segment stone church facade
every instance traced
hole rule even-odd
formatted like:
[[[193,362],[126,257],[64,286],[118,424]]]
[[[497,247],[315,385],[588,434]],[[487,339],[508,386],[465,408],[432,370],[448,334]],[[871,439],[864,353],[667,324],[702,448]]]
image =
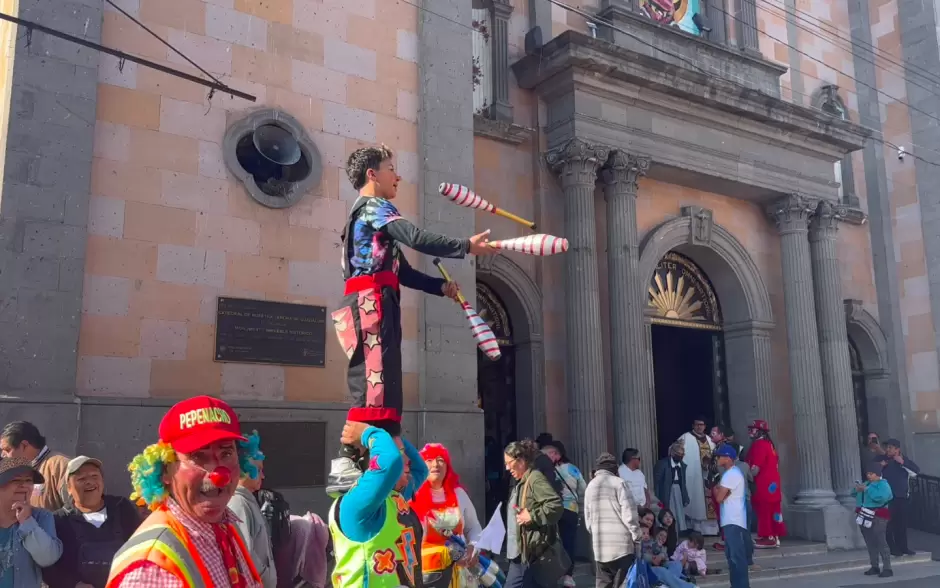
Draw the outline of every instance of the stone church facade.
[[[270,432],[271,444],[313,472],[281,481],[293,505],[323,508],[322,476],[345,415],[344,355],[328,332],[322,366],[217,361],[218,299],[237,298],[334,309],[342,292],[338,261],[339,234],[353,195],[342,168],[348,153],[360,145],[385,142],[397,152],[401,212],[429,230],[465,237],[488,228],[501,239],[529,232],[505,219],[456,207],[436,193],[440,182],[459,183],[571,243],[566,255],[542,258],[510,254],[446,264],[503,338],[512,362],[486,382],[463,316],[450,302],[403,293],[403,359],[408,435],[451,445],[472,494],[482,502],[484,434],[494,417],[479,408],[486,390],[509,381],[515,435],[552,431],[585,470],[599,452],[638,447],[650,465],[658,455],[655,325],[685,326],[706,318],[716,335],[715,388],[724,390],[722,418],[740,433],[754,417],[770,421],[782,459],[791,530],[840,547],[854,542],[844,505],[858,471],[860,427],[898,438],[927,471],[940,471],[935,449],[940,438],[940,362],[934,317],[940,250],[935,236],[940,106],[930,72],[940,65],[936,15],[915,2],[835,0],[804,9],[791,1],[709,0],[698,16],[680,1],[670,11],[646,0],[568,0],[565,8],[545,0],[282,0],[142,0],[121,0],[121,11],[95,0],[25,0],[0,4],[20,17],[189,73],[198,72],[130,19],[135,18],[227,85],[256,97],[255,104],[135,63],[3,23],[5,152],[0,221],[0,415],[34,420],[61,450],[97,455],[119,465],[153,438],[161,411],[178,398],[206,392],[230,399],[246,422]],[[292,134],[303,149],[306,164],[279,204],[257,187],[239,154],[247,129],[273,121]],[[670,305],[681,293],[662,263],[669,258],[686,265],[710,314]],[[430,259],[416,255],[411,262],[432,274]],[[109,468],[121,489],[120,467]]]

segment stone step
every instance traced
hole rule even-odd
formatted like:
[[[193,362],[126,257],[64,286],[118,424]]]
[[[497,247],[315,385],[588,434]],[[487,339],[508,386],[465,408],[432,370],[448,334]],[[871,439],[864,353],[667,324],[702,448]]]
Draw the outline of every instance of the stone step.
[[[827,546],[823,543],[791,539],[783,539],[780,547],[772,549],[755,549],[754,556],[756,562],[774,558],[780,558],[798,556],[819,555],[827,553]],[[723,551],[719,551],[712,548],[715,540],[707,542],[706,550],[708,566],[712,568],[726,566],[726,557]]]
[[[791,578],[795,577],[836,571],[863,570],[870,567],[869,557],[866,550],[840,551],[798,555],[761,556],[760,549],[755,554],[755,563],[760,569],[750,571],[749,578],[754,581]],[[710,574],[698,581],[697,585],[702,588],[710,586],[728,586],[727,563],[709,569],[709,573],[714,570],[720,572],[714,575]],[[908,556],[892,559],[892,566],[895,567],[931,561],[931,554],[924,552],[913,556]]]

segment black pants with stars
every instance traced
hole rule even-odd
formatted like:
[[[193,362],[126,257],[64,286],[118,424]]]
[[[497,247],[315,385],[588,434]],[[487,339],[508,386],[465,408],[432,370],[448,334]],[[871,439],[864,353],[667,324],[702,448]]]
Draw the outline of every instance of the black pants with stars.
[[[332,315],[338,338],[349,361],[347,379],[352,405],[349,415],[349,419],[363,422],[370,422],[387,420],[400,421],[403,405],[401,347],[402,337],[400,297],[397,289],[390,286],[350,293],[343,298],[339,309]]]

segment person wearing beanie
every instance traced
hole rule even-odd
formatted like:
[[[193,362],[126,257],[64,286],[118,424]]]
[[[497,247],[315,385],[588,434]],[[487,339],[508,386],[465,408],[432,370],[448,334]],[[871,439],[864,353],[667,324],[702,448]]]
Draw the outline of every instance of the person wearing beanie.
[[[890,484],[882,477],[883,469],[880,462],[873,461],[866,464],[866,481],[857,483],[853,491],[856,501],[857,521],[869,552],[871,567],[865,574],[871,576],[877,575],[884,578],[893,576],[889,549],[886,539],[886,531],[890,513],[888,506],[892,500],[893,495]],[[879,568],[879,556],[881,565]]]
[[[596,564],[596,588],[616,588],[622,585],[635,559],[636,545],[642,538],[637,507],[632,494],[625,481],[619,476],[617,459],[611,453],[603,453],[596,459],[594,476],[587,485],[584,497],[584,517],[586,529],[590,533]]]

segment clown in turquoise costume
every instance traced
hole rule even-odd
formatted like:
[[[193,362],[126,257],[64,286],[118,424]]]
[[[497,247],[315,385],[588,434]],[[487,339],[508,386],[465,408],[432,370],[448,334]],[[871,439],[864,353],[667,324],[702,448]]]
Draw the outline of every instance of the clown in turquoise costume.
[[[428,470],[415,447],[394,431],[349,421],[343,431],[342,443],[359,449],[368,465],[353,486],[334,501],[329,514],[329,524],[337,559],[332,579],[334,588],[394,588],[398,586],[423,587],[421,561],[422,525],[407,501],[427,478]]]

